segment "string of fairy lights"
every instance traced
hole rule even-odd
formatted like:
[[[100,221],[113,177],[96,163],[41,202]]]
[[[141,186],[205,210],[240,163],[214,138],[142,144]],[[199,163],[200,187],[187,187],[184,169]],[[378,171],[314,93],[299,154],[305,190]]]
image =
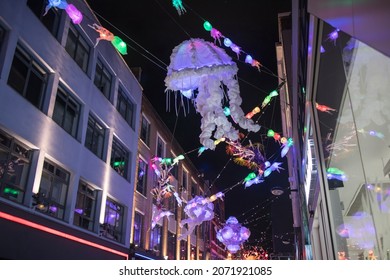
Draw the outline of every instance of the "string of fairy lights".
[[[257,90],[268,94],[263,101],[250,112],[251,118],[257,114],[257,118],[255,123],[259,123],[260,119],[264,114],[267,109],[272,98],[278,96],[278,92],[283,85],[285,80],[275,74],[258,60],[253,58],[240,47],[234,43],[227,37],[223,35],[220,31],[213,27],[209,21],[206,21],[201,17],[189,6],[183,5],[181,1],[173,1],[173,5],[177,8],[180,15],[182,15],[189,10],[195,13],[203,22],[204,29],[209,32],[215,43],[222,45],[221,41],[223,40],[223,45],[228,48],[236,54],[236,60],[242,63],[249,64],[260,72],[270,75],[283,81],[272,93],[276,93],[272,97],[267,91],[260,89],[252,84],[238,77],[238,79],[253,87]],[[108,30],[101,25],[97,23],[95,18],[88,18],[94,23],[87,25],[97,32],[99,37],[96,38],[95,48],[102,40],[111,42],[120,54],[126,55],[128,47],[153,63],[157,67],[165,71],[167,66],[164,62],[141,45],[102,16],[95,11],[92,12],[103,20],[131,43],[127,43],[118,36]],[[241,214],[239,217],[244,219],[243,224],[248,225],[253,225],[258,222],[269,218],[269,214],[260,215],[261,211],[265,210],[267,205],[273,202],[276,198],[268,199],[261,204],[262,206],[258,205]],[[46,12],[53,8],[64,9],[74,24],[80,24],[85,15],[80,12],[75,5],[69,4],[65,1],[59,1],[49,0],[49,4],[46,8]],[[267,129],[267,134],[265,134],[268,138],[272,137],[278,142],[282,137],[277,133],[271,133],[272,129],[267,128],[262,124],[262,129]],[[210,190],[226,169],[227,165],[233,160],[231,156],[225,165],[209,186]],[[245,179],[243,179],[229,187],[227,187],[221,192],[225,195],[238,186],[242,186]],[[174,21],[189,37],[189,33],[175,20]],[[187,155],[196,151],[199,153],[199,147],[183,154]],[[268,231],[273,221],[271,221],[264,232]],[[248,138],[250,131],[242,140],[242,142]],[[245,60],[240,59],[243,53],[245,56]],[[141,48],[143,53],[139,51],[136,47]],[[277,139],[274,135],[279,135]],[[245,218],[248,214],[250,216]]]

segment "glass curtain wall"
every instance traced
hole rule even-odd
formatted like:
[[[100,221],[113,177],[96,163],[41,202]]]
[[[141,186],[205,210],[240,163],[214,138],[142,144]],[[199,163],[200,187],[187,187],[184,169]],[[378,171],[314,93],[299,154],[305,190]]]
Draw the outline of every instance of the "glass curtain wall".
[[[390,59],[372,48],[323,22],[317,86],[313,102],[316,122],[319,126],[320,144],[322,159],[322,171],[325,175],[325,191],[329,200],[336,259],[377,260],[390,259],[390,181],[389,177],[390,165]]]

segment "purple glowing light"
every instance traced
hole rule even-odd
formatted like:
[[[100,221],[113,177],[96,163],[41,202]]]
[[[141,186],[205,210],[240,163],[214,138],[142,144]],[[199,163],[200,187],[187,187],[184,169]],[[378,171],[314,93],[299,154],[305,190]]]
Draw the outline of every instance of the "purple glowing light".
[[[253,60],[253,58],[249,55],[247,55],[245,59],[245,63],[252,64]]]
[[[339,33],[337,32],[341,31],[339,29],[335,29],[335,30],[330,33],[329,32],[328,39],[335,43],[339,36]]]
[[[71,19],[74,25],[75,24],[80,24],[83,18],[83,16],[81,12],[72,4],[68,4],[65,9],[68,15]]]
[[[57,207],[52,205],[53,206],[49,206],[49,210],[54,213],[56,213],[58,209]]]
[[[233,43],[232,42],[229,38],[225,38],[224,40],[224,44],[226,47],[230,47]]]

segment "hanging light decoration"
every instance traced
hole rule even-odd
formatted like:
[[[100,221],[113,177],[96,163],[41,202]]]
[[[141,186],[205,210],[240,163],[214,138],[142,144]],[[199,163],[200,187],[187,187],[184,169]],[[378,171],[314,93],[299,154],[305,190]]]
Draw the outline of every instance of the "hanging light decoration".
[[[191,39],[183,42],[174,49],[171,56],[171,62],[168,68],[168,73],[165,82],[167,90],[176,91],[185,91],[198,89],[198,93],[195,98],[196,110],[202,116],[201,123],[200,143],[208,149],[214,150],[216,146],[214,140],[224,137],[233,140],[237,140],[239,136],[239,132],[225,116],[223,109],[220,105],[226,94],[221,87],[221,82],[226,86],[229,102],[230,116],[241,128],[250,131],[256,132],[261,128],[251,120],[246,118],[240,106],[242,102],[239,92],[239,86],[236,76],[238,70],[237,66],[225,52],[224,50],[209,42],[199,39]]]
[[[65,9],[68,15],[71,19],[74,25],[75,24],[80,24],[83,18],[83,16],[81,12],[72,4],[68,4]]]
[[[122,55],[126,55],[127,53],[127,46],[125,42],[120,38],[118,36],[114,36],[113,40],[111,41],[113,45]]]
[[[113,33],[112,33],[105,28],[95,23],[92,25],[87,25],[92,28],[99,33],[99,37],[96,40],[95,46],[93,47],[96,47],[100,40],[114,41],[114,37]]]
[[[218,240],[224,244],[230,253],[236,253],[240,249],[242,244],[250,237],[250,230],[247,228],[241,225],[235,217],[232,216],[227,219],[225,226],[222,229],[218,230],[216,236]]]
[[[186,11],[183,5],[182,0],[172,0],[172,4],[175,8],[177,11],[179,15],[181,15],[185,13]]]
[[[48,3],[45,9],[43,16],[45,16],[47,13],[52,7],[60,9],[65,9],[68,5],[68,3],[64,0],[48,0]]]
[[[188,202],[184,209],[185,214],[189,217],[187,219],[183,219],[180,223],[180,227],[182,227],[186,224],[189,226],[186,233],[179,236],[179,240],[181,240],[192,234],[196,226],[201,224],[205,221],[211,221],[214,217],[214,207],[213,202],[218,198],[222,200],[224,195],[221,191],[218,193],[213,195],[207,198],[200,196],[196,196]]]

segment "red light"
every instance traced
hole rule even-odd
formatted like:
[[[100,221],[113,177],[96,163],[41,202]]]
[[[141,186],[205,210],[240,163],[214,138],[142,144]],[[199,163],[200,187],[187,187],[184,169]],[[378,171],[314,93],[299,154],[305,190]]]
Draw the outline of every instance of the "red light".
[[[13,216],[9,214],[2,212],[0,212],[0,218],[1,218],[17,223],[36,229],[55,235],[74,241],[83,244],[102,250],[112,253],[116,254],[123,257],[127,260],[128,259],[128,255],[124,253],[110,248],[90,241],[71,235],[51,228],[17,217]]]

